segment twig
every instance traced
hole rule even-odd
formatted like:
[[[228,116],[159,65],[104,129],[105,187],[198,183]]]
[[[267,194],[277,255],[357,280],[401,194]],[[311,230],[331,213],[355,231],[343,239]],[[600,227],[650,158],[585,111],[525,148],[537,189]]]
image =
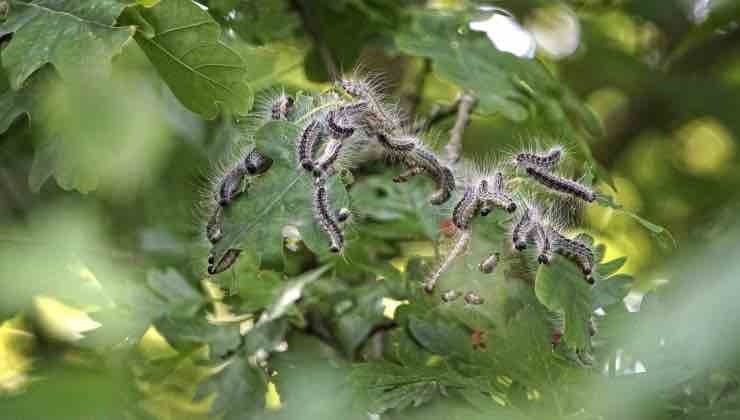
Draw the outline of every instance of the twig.
[[[309,17],[308,7],[305,0],[292,0],[292,4],[299,14],[306,32],[312,37],[322,59],[331,80],[336,80],[339,75],[339,69],[329,49],[323,41],[320,33],[317,27],[313,23]]]
[[[445,148],[447,155],[447,162],[450,164],[454,164],[458,162],[461,156],[464,131],[468,124],[469,124],[470,116],[478,100],[471,93],[464,93],[460,98],[458,102],[457,117],[454,125],[450,131],[450,139]]]

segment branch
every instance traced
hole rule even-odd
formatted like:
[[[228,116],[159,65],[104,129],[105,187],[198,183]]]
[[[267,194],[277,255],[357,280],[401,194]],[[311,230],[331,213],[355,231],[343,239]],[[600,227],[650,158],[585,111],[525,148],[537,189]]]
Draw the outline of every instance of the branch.
[[[329,49],[323,41],[319,30],[313,23],[309,17],[307,5],[305,0],[292,0],[292,4],[299,14],[306,32],[313,38],[315,44],[323,61],[328,74],[332,81],[337,79],[339,75],[339,69]]]
[[[445,148],[447,155],[447,160],[448,164],[454,164],[458,162],[461,156],[463,143],[463,135],[465,129],[469,123],[470,115],[475,107],[478,100],[471,93],[464,93],[460,98],[458,102],[457,117],[454,125],[450,131],[450,139]]]

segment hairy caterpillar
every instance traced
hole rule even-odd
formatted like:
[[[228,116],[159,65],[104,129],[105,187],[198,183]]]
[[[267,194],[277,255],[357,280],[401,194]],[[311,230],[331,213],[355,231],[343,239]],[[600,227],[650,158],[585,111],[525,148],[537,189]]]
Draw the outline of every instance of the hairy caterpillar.
[[[271,120],[280,120],[287,119],[287,116],[294,104],[294,98],[288,95],[283,94],[276,99],[272,105],[271,110]]]
[[[238,166],[226,173],[223,178],[218,188],[216,199],[219,205],[223,207],[227,206],[238,196],[245,190],[244,181],[246,172],[242,165],[238,165]]]
[[[214,275],[221,272],[226,270],[232,266],[240,254],[242,249],[231,248],[225,253],[221,259],[217,263],[214,259],[212,254],[209,257],[209,264],[207,270],[209,275]]]
[[[378,143],[392,155],[396,154],[401,155],[409,152],[415,149],[418,141],[412,137],[405,137],[395,138],[379,132],[376,136]]]
[[[482,273],[487,274],[493,273],[497,266],[500,257],[500,253],[492,253],[482,261],[479,265],[479,269]]]
[[[539,223],[535,223],[530,232],[537,247],[538,255],[538,262],[541,264],[549,264],[552,258],[552,250],[550,237],[548,231]]]
[[[592,250],[586,245],[576,240],[570,239],[554,231],[553,237],[554,247],[556,252],[566,257],[574,259],[579,265],[586,276],[590,284],[594,281],[590,276],[594,267],[594,255]]]
[[[564,178],[534,167],[527,167],[526,170],[527,174],[535,180],[547,188],[557,192],[573,196],[588,202],[593,202],[595,199],[595,195],[593,191],[575,181]]]
[[[484,303],[484,299],[478,294],[474,292],[470,291],[465,294],[463,299],[466,304],[471,305],[480,305]]]
[[[263,173],[270,169],[273,163],[272,159],[260,153],[254,148],[244,159],[244,166],[248,174],[253,176],[262,174]]]
[[[527,235],[531,228],[533,223],[533,210],[529,206],[525,206],[523,211],[516,223],[512,224],[511,238],[513,245],[516,250],[523,251],[527,246]]]
[[[349,138],[354,134],[355,130],[354,120],[365,113],[368,105],[366,101],[358,101],[339,108],[330,112],[327,119],[327,126],[332,137],[343,140]]]
[[[332,137],[326,144],[323,152],[313,164],[313,170],[314,176],[319,177],[332,166],[339,156],[343,146],[343,141]]]
[[[521,152],[515,155],[514,160],[515,165],[525,169],[530,167],[550,172],[559,164],[564,154],[564,148],[558,145],[553,147],[541,154],[529,152]]]
[[[493,207],[499,207],[505,209],[507,212],[512,213],[516,211],[517,206],[513,199],[508,194],[505,190],[505,180],[502,172],[498,171],[493,175],[493,190],[489,190],[489,184],[492,183],[485,179],[480,181],[480,189],[479,198],[481,202],[480,213],[483,217],[491,213]]]
[[[458,229],[463,230],[468,229],[473,218],[477,210],[479,203],[478,195],[479,193],[478,188],[471,186],[467,186],[461,198],[455,206],[453,210],[452,218],[453,222]]]
[[[301,135],[296,142],[296,157],[297,165],[308,171],[312,171],[314,167],[313,156],[313,151],[317,142],[320,140],[322,132],[322,127],[318,120],[312,120],[304,129]]]
[[[458,291],[453,289],[452,289],[445,291],[441,296],[441,300],[446,303],[452,302],[458,299],[461,295],[462,294]]]
[[[315,180],[313,200],[313,204],[315,217],[322,229],[326,232],[330,239],[330,246],[329,250],[334,253],[338,253],[343,249],[344,237],[342,232],[332,216],[328,201],[328,192],[326,186],[326,177],[322,176]]]

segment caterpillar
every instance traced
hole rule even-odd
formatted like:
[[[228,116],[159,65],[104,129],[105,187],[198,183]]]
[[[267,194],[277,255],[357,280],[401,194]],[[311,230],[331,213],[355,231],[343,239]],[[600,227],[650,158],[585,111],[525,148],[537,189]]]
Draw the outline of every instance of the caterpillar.
[[[482,273],[487,274],[493,273],[497,266],[500,257],[500,253],[492,253],[482,261],[479,265],[479,269]]]
[[[445,291],[441,296],[441,300],[446,303],[452,302],[458,299],[461,295],[462,294],[458,291],[453,289],[452,289]]]
[[[216,197],[217,203],[222,207],[227,206],[245,190],[244,184],[245,170],[241,165],[238,166],[226,173],[220,183]]]
[[[463,299],[466,304],[471,305],[480,305],[484,303],[484,299],[478,294],[474,292],[470,291],[465,294]]]
[[[595,200],[595,195],[593,191],[575,181],[564,178],[534,167],[527,167],[526,170],[527,174],[533,179],[547,188],[557,192],[573,196],[590,203]]]
[[[347,117],[338,110],[334,110],[329,113],[327,120],[327,126],[332,137],[336,139],[344,140],[352,136],[356,129],[350,124],[346,124]]]
[[[414,150],[418,141],[412,137],[393,138],[381,133],[377,133],[376,137],[379,144],[391,154],[404,154]]]
[[[244,166],[248,174],[253,176],[262,174],[271,168],[273,161],[271,158],[262,154],[255,149],[254,149],[244,158]]]
[[[481,203],[480,212],[481,216],[487,216],[492,211],[493,207],[499,207],[505,209],[507,212],[512,213],[516,211],[517,205],[504,189],[505,181],[501,172],[496,172],[493,178],[494,191],[489,190],[489,183],[486,179],[480,180],[480,193],[479,195]]]
[[[226,270],[232,266],[240,254],[241,253],[241,249],[232,248],[228,249],[221,259],[216,263],[213,255],[209,255],[209,264],[207,270],[208,274],[213,275],[217,274]]]
[[[438,183],[438,189],[429,199],[430,203],[434,205],[440,205],[445,203],[451,198],[452,194],[456,187],[454,175],[451,169],[446,166],[442,166],[438,181],[433,175],[433,179]]]
[[[537,259],[540,264],[549,264],[552,258],[552,252],[551,241],[547,231],[540,223],[536,223],[530,231],[533,240],[536,245],[538,253]]]
[[[336,161],[339,156],[343,146],[343,141],[332,137],[326,144],[323,152],[319,158],[313,163],[313,172],[314,176],[319,177],[331,167]]]
[[[533,218],[532,211],[529,206],[525,206],[521,216],[512,226],[511,236],[513,245],[516,250],[523,251],[527,246],[527,235],[531,228],[533,223]]]
[[[312,171],[314,166],[313,157],[313,151],[317,142],[320,140],[322,132],[322,127],[318,120],[312,120],[304,129],[296,144],[296,155],[297,165],[308,171]]]
[[[329,237],[330,241],[330,252],[334,253],[338,253],[343,249],[344,237],[342,232],[332,216],[328,201],[328,192],[326,186],[326,177],[322,176],[315,180],[313,199],[314,214],[320,226],[326,233]]]
[[[514,159],[516,165],[522,168],[534,168],[549,172],[551,172],[560,162],[564,154],[564,150],[563,147],[558,145],[551,148],[542,154],[527,152],[523,152],[516,154]]]
[[[589,283],[593,283],[593,279],[590,276],[592,273],[594,266],[594,255],[592,250],[586,245],[576,240],[570,239],[558,233],[554,233],[554,244],[555,252],[569,258],[574,259],[579,265],[586,276]]]
[[[294,104],[294,98],[288,95],[283,94],[278,97],[273,104],[271,108],[271,120],[280,120],[287,119],[287,116]]]
[[[458,229],[463,230],[468,229],[479,205],[478,193],[479,194],[478,189],[472,186],[467,186],[461,198],[455,206],[453,210],[452,218],[453,222]]]

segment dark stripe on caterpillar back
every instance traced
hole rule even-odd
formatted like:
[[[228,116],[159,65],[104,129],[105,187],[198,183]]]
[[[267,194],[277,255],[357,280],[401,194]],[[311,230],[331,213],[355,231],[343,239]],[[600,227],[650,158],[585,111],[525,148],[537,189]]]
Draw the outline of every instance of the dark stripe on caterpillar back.
[[[317,120],[313,120],[304,129],[296,144],[296,157],[297,165],[308,171],[313,170],[313,151],[321,136],[321,125]]]
[[[555,175],[533,167],[528,167],[526,171],[528,175],[545,187],[554,191],[573,196],[588,202],[593,202],[595,199],[595,195],[593,191],[577,182]]]

